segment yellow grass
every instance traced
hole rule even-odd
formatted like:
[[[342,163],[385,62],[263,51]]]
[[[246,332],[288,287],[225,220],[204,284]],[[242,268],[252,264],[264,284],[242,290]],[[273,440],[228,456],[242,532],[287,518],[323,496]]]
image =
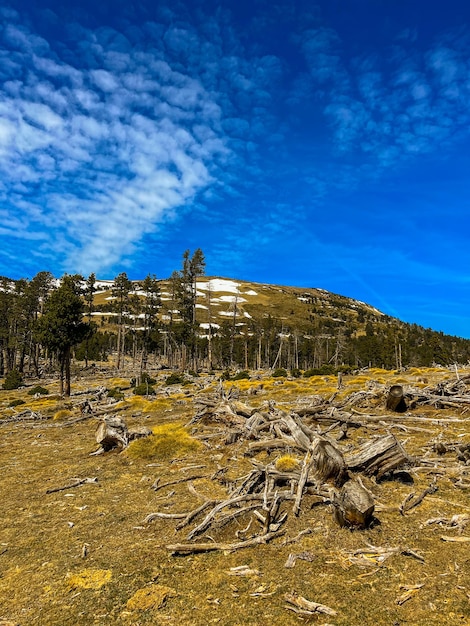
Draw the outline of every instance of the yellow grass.
[[[299,468],[300,463],[298,459],[289,454],[285,454],[275,460],[275,466],[278,471],[285,472],[289,472]]]
[[[61,409],[54,413],[53,418],[54,421],[59,421],[68,419],[72,416],[72,412],[70,410],[66,409]]]
[[[174,597],[176,594],[175,590],[167,586],[155,584],[153,584],[138,590],[127,602],[127,608],[134,611],[145,611],[151,609],[157,609],[161,608],[169,597]]]
[[[200,448],[202,444],[198,441],[190,436],[188,432],[181,423],[170,423],[153,427],[153,434],[149,437],[138,439],[132,442],[127,449],[127,454],[130,458],[137,459],[168,459],[187,454]]]

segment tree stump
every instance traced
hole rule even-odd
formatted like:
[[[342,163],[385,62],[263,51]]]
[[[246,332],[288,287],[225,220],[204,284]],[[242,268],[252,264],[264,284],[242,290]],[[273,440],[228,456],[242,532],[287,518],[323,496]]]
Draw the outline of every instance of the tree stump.
[[[390,389],[387,397],[386,404],[386,409],[396,412],[406,412],[407,408],[408,408],[404,397],[403,387],[400,385],[393,385]]]
[[[347,481],[333,500],[334,514],[336,520],[340,526],[347,526],[353,528],[363,529],[369,526],[372,521],[375,506],[373,498],[370,493],[356,477]]]
[[[129,437],[127,426],[124,421],[117,417],[107,417],[99,424],[96,433],[96,440],[105,452],[115,448],[123,449],[128,445]]]
[[[339,487],[343,483],[346,475],[346,465],[342,453],[332,442],[325,438],[318,438],[312,448],[312,458],[315,478],[321,482],[331,482]]]

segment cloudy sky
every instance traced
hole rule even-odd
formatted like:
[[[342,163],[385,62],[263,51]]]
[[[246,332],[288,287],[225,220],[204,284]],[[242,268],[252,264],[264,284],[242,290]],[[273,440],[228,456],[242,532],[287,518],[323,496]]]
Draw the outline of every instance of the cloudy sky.
[[[96,273],[99,278],[112,278],[124,270],[134,280],[152,272],[162,279],[180,267],[183,250],[200,247],[205,252],[208,274],[271,283],[316,287],[366,301],[390,315],[451,334],[470,338],[469,208],[470,196],[470,4],[465,0],[317,0],[189,0],[95,1],[15,0],[0,7],[0,274],[14,278],[34,276],[38,271]]]

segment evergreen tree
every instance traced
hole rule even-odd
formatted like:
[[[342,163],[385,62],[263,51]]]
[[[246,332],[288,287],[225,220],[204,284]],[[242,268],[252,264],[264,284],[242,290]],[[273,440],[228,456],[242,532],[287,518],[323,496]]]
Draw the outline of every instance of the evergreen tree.
[[[91,332],[90,324],[83,322],[84,304],[80,294],[80,283],[81,277],[65,275],[62,279],[60,286],[52,293],[45,304],[43,313],[36,323],[36,337],[49,352],[57,355],[60,369],[60,394],[70,396],[70,368],[72,347],[84,340]]]
[[[152,332],[155,328],[157,323],[157,317],[161,304],[160,287],[155,275],[148,274],[142,284],[142,288],[145,294],[142,307],[144,316],[144,336],[142,352],[141,367],[141,371],[146,371],[147,360]]]
[[[171,277],[172,291],[175,295],[177,305],[179,309],[183,324],[182,335],[184,339],[183,350],[183,355],[188,347],[193,369],[197,370],[196,355],[197,334],[196,315],[197,279],[205,273],[205,259],[202,250],[198,248],[190,257],[190,251],[186,250],[183,255],[183,262],[181,271],[173,272]],[[186,360],[183,356],[182,368],[186,369]]]
[[[112,288],[112,294],[115,299],[115,309],[118,314],[118,327],[117,350],[117,368],[120,369],[122,354],[124,351],[125,325],[124,317],[129,304],[129,297],[132,287],[132,283],[125,272],[121,272],[114,280]]]

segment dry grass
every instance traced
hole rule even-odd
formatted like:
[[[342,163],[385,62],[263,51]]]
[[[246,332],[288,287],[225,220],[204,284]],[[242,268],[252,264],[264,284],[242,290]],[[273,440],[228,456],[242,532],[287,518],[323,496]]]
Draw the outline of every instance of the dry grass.
[[[133,441],[126,450],[126,454],[133,459],[160,460],[167,460],[182,456],[200,449],[202,444],[198,441],[190,436],[188,432],[181,423],[171,423],[167,424],[155,426],[151,436]]]
[[[185,529],[175,534],[176,520],[163,518],[146,525],[142,521],[150,512],[183,513],[198,507],[204,498],[222,498],[226,492],[224,485],[210,478],[218,469],[225,468],[228,481],[246,474],[253,466],[243,454],[243,444],[226,445],[214,438],[208,446],[175,449],[167,458],[113,452],[93,458],[95,421],[89,419],[64,429],[63,423],[48,419],[34,423],[2,423],[0,443],[2,523],[0,529],[0,624],[60,626],[175,624],[179,626],[205,626],[212,623],[228,626],[283,626],[301,622],[342,626],[377,625],[450,626],[470,624],[470,544],[440,541],[443,534],[459,537],[458,531],[425,524],[428,519],[470,512],[469,494],[453,486],[452,473],[440,469],[455,466],[450,454],[439,459],[439,467],[426,466],[414,473],[415,485],[365,480],[379,504],[377,512],[378,523],[368,530],[352,532],[338,527],[326,506],[311,506],[306,497],[299,518],[289,515],[286,537],[293,537],[308,527],[312,530],[297,543],[283,545],[283,540],[233,553],[214,552],[178,558],[170,556],[164,545],[185,540]],[[169,439],[194,441],[182,427],[195,412],[190,401],[184,397],[151,399],[144,406],[127,399],[127,408],[119,413],[131,425],[150,425],[154,430],[153,440],[166,433]],[[445,441],[470,441],[470,430],[467,422],[439,423],[438,419],[458,416],[454,411],[437,411],[428,406],[412,413],[429,421],[416,423],[416,430],[393,430],[410,454],[433,459],[432,442],[439,435]],[[259,395],[242,397],[252,405],[270,398],[291,407],[302,397],[334,390],[334,378],[319,379],[287,381],[289,385],[273,385]],[[337,617],[300,617],[285,608],[284,594],[291,591],[336,609]],[[357,564],[351,554],[368,546],[411,549],[424,557],[424,563],[399,551],[382,562],[372,548],[363,564]],[[398,513],[398,506],[411,491],[418,493],[437,477],[438,491],[404,516]],[[11,399],[23,398],[29,407],[36,406],[24,390],[0,393],[1,416],[7,418],[26,407],[6,408]],[[399,373],[410,384],[416,384],[416,377],[425,376],[431,384],[452,375],[445,371],[426,371]],[[182,482],[153,492],[150,487],[158,477],[163,484],[193,475],[201,476],[192,481],[200,499]],[[69,484],[73,477],[96,477],[98,482],[47,494],[46,490]],[[247,518],[219,530],[213,539],[233,541],[235,530],[246,526]],[[344,376],[342,394],[367,389],[370,378],[361,381]],[[283,567],[290,553],[310,552],[314,561],[298,560],[292,569]],[[344,445],[354,446],[372,435],[361,428],[353,431]],[[396,383],[397,374],[378,370],[370,377]],[[246,564],[253,573],[235,578],[229,569]],[[409,585],[424,585],[410,594],[410,599],[399,605]],[[50,417],[62,407],[54,400],[47,410]],[[273,461],[266,453],[256,456],[261,463]],[[67,408],[78,418],[78,408]]]

